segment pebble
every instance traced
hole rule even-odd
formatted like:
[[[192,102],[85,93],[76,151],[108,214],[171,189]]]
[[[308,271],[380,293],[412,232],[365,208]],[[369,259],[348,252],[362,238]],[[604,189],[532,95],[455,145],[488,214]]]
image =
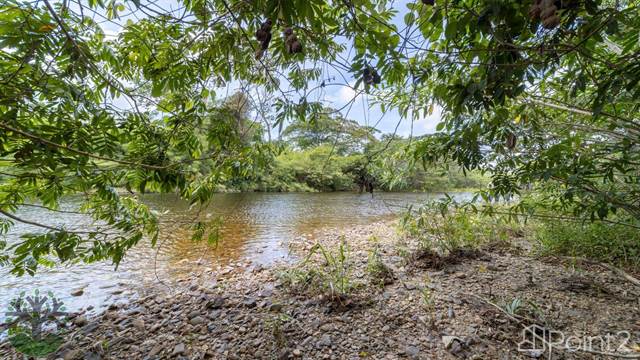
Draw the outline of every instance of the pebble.
[[[212,309],[219,309],[224,305],[225,301],[225,300],[223,297],[219,296],[212,299],[207,302],[206,307]]]
[[[601,298],[578,294],[564,294],[550,287],[545,294],[527,292],[515,294],[510,286],[527,283],[526,273],[514,269],[514,264],[528,270],[533,267],[552,282],[555,274],[564,274],[562,269],[555,271],[553,267],[525,257],[512,257],[503,272],[477,274],[478,261],[465,260],[445,270],[433,271],[402,263],[406,259],[395,256],[394,245],[381,241],[381,253],[400,280],[381,289],[368,286],[367,259],[372,231],[362,231],[344,233],[351,245],[353,282],[358,286],[355,296],[333,301],[327,293],[310,293],[297,289],[292,292],[271,267],[258,272],[235,271],[227,277],[219,277],[219,273],[205,274],[200,279],[190,275],[182,284],[181,293],[166,295],[159,291],[123,307],[121,311],[108,311],[91,320],[78,331],[71,330],[75,337],[65,345],[58,358],[81,360],[92,351],[105,359],[249,359],[346,359],[369,358],[395,360],[400,358],[415,359],[469,358],[500,358],[500,353],[517,351],[510,345],[520,340],[519,334],[512,334],[511,322],[489,307],[481,307],[461,293],[469,292],[487,296],[486,279],[491,276],[491,287],[487,290],[497,297],[527,296],[540,301],[545,296],[562,299],[560,304],[594,305]],[[560,313],[567,326],[576,326],[572,318],[583,318],[588,315],[577,305]],[[435,310],[426,309],[420,292],[405,290],[431,288]],[[611,318],[630,326],[617,304],[613,304]],[[337,232],[327,234],[327,245],[330,249],[343,234]],[[603,279],[600,283],[619,291],[620,283]],[[546,315],[558,315],[556,308],[545,309]],[[85,322],[76,315],[75,326]],[[0,359],[4,359],[3,346],[0,342]],[[495,253],[496,260],[504,260],[504,255]],[[196,282],[203,284],[197,289],[192,285]],[[189,287],[198,293],[187,292]],[[392,233],[392,228],[383,229]]]
[[[332,345],[332,340],[330,336],[326,334],[324,335],[323,335],[317,343],[317,347],[328,347]]]
[[[82,351],[78,349],[74,349],[66,352],[63,357],[64,360],[76,360],[80,358],[81,356]]]
[[[405,354],[409,357],[413,359],[414,359],[418,358],[420,351],[417,347],[413,346],[407,346],[405,349]]]
[[[184,354],[186,350],[185,344],[183,343],[178,343],[174,348],[172,352],[173,357],[174,356]]]
[[[195,316],[189,320],[189,323],[192,325],[200,325],[206,322],[206,320],[201,316]]]
[[[132,324],[136,330],[140,331],[144,331],[145,329],[145,324],[144,320],[140,319],[134,319],[132,322]]]

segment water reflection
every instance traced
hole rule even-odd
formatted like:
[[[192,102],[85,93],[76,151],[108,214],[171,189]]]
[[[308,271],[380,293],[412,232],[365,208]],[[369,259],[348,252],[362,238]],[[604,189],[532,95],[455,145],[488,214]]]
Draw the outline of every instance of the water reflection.
[[[43,269],[34,277],[17,278],[8,274],[8,270],[0,268],[0,319],[4,315],[2,309],[10,300],[22,291],[29,292],[37,288],[43,291],[51,290],[64,300],[68,308],[74,310],[82,307],[93,306],[98,309],[106,304],[132,295],[132,291],[149,282],[156,281],[156,276],[167,281],[225,265],[231,262],[248,261],[253,263],[267,265],[275,261],[288,259],[287,242],[297,236],[311,236],[322,229],[364,224],[392,216],[408,206],[441,196],[437,194],[415,193],[376,193],[373,197],[369,194],[336,193],[235,193],[215,195],[211,207],[201,210],[200,217],[212,219],[220,216],[223,220],[220,232],[222,236],[218,246],[210,246],[206,242],[192,243],[188,226],[199,212],[174,195],[145,195],[144,200],[153,208],[167,213],[161,217],[161,235],[159,239],[160,248],[151,248],[148,241],[143,241],[128,253],[116,272],[110,263],[79,264]],[[23,208],[19,214],[22,218],[37,220],[46,218],[60,226],[81,226],[89,220],[77,214],[63,213],[52,213],[36,208]],[[8,237],[9,243],[19,241],[19,234],[39,230],[24,224],[17,224]],[[62,209],[74,210],[76,201],[71,197]],[[82,296],[74,297],[70,295],[71,290],[81,288],[85,291]],[[464,198],[469,194],[458,194]]]

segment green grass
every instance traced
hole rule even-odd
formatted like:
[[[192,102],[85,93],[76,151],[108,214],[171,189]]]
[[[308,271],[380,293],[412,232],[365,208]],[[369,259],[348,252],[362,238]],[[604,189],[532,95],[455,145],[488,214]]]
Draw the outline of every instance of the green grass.
[[[578,222],[565,222],[559,221],[544,221],[537,228],[535,235],[539,245],[539,250],[542,255],[552,255],[582,257],[601,261],[624,267],[632,268],[636,270],[640,269],[640,230],[634,227],[600,222],[582,224]]]
[[[384,287],[384,286],[393,282],[393,271],[383,262],[382,257],[380,253],[380,246],[376,243],[369,251],[367,263],[367,272],[370,278],[372,284],[379,287]]]
[[[53,334],[47,334],[42,338],[37,340],[32,338],[27,334],[23,332],[19,332],[9,338],[10,343],[22,354],[35,357],[44,357],[56,351],[62,344],[63,340],[60,336]]]
[[[329,296],[329,298],[337,300],[347,297],[362,285],[355,281],[352,273],[353,269],[353,259],[350,258],[350,252],[343,236],[339,245],[335,248],[328,248],[318,243],[311,248],[307,257],[299,266],[288,269],[280,273],[280,278],[283,284],[298,291],[307,291],[313,293],[323,293]],[[312,259],[315,254],[318,254],[320,258]]]
[[[508,243],[513,235],[522,233],[522,224],[506,221],[502,218],[490,217],[461,209],[441,213],[433,208],[423,207],[413,213],[405,215],[401,222],[401,230],[407,235],[417,238],[423,248],[435,250],[442,254],[452,253],[459,249],[476,249],[488,244],[499,243]]]

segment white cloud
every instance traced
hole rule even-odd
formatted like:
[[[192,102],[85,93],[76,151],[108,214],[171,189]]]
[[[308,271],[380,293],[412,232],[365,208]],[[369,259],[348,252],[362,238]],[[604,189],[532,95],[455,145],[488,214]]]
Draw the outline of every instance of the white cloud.
[[[439,106],[435,106],[432,114],[413,120],[412,124],[413,115],[410,110],[406,119],[402,119],[404,123],[400,126],[398,133],[403,136],[411,136],[409,135],[417,136],[434,133],[437,125],[441,119],[442,108]],[[397,121],[398,117],[395,117],[396,121]]]

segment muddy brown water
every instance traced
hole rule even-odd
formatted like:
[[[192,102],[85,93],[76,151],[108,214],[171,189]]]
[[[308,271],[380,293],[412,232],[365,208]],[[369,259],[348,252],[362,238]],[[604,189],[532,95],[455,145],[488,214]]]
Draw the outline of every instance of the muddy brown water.
[[[288,241],[300,236],[311,237],[323,230],[369,223],[396,216],[409,206],[423,203],[443,196],[436,193],[377,193],[373,195],[353,193],[234,193],[230,194],[216,194],[210,207],[200,212],[201,216],[222,219],[220,230],[221,240],[217,246],[191,242],[188,224],[194,219],[195,211],[177,197],[169,195],[146,195],[144,199],[152,208],[161,212],[161,248],[152,248],[148,241],[143,241],[128,253],[117,270],[109,263],[75,264],[42,269],[34,276],[15,277],[5,268],[0,268],[0,321],[4,316],[5,310],[9,301],[23,291],[29,293],[36,289],[52,292],[64,301],[68,310],[73,311],[92,306],[99,311],[110,303],[123,302],[136,295],[144,285],[159,280],[168,281],[238,262],[249,262],[266,266],[275,262],[291,260],[287,248]],[[65,226],[80,227],[89,220],[79,215],[67,213],[53,213],[37,208],[21,208],[18,214],[23,218]],[[38,230],[25,224],[17,224],[6,237],[9,243],[20,241],[20,235]],[[74,209],[78,202],[71,198],[63,204],[62,209]],[[82,296],[72,296],[71,291],[83,288]],[[457,193],[456,197],[468,197],[469,193]]]

